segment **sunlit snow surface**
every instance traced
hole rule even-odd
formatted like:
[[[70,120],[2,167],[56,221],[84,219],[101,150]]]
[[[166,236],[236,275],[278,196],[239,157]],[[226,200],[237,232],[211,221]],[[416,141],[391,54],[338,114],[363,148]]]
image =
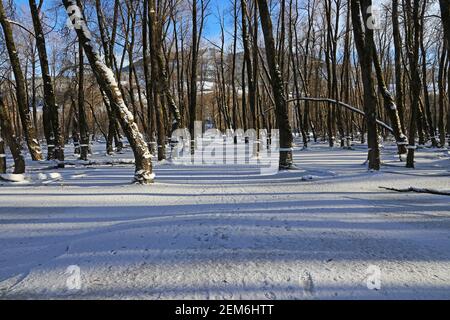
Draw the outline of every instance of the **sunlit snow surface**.
[[[412,186],[450,191],[450,156],[447,150],[419,150],[417,170],[408,170],[397,159],[394,147],[383,150],[384,167],[380,173],[368,173],[365,165],[366,149],[360,146],[353,151],[329,148],[325,145],[312,145],[309,150],[294,152],[298,170],[271,176],[260,176],[260,167],[239,165],[204,166],[155,164],[156,184],[148,186],[130,185],[134,170],[129,152],[111,157],[104,156],[103,145],[95,145],[94,166],[69,166],[63,170],[52,169],[50,164],[29,164],[26,181],[16,184],[0,182],[0,299],[24,298],[31,299],[289,299],[450,299],[450,197],[421,194],[401,194],[378,189],[384,187],[406,188]],[[381,290],[367,289],[368,269],[371,265],[381,268]],[[66,272],[69,266],[79,266],[81,273],[81,290],[68,290],[67,281],[71,275]],[[306,292],[301,279],[305,273],[311,274],[314,292]]]

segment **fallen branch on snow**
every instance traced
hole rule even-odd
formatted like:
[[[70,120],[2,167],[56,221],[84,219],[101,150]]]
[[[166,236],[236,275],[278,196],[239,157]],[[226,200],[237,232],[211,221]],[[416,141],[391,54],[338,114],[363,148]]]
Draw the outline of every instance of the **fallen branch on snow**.
[[[65,166],[86,167],[92,167],[111,166],[134,165],[136,160],[122,160],[100,161],[93,160],[83,161],[79,160],[69,161],[54,161],[55,165],[50,165],[45,167],[35,168],[30,168],[29,171],[33,172],[53,170],[57,169],[61,169],[61,165]],[[49,163],[47,162],[41,162],[44,163]]]
[[[384,189],[386,190],[398,192],[403,193],[415,193],[430,194],[437,195],[450,196],[450,192],[434,190],[435,189],[428,189],[416,188],[412,187],[405,189],[398,189],[394,188],[380,187],[380,189]]]

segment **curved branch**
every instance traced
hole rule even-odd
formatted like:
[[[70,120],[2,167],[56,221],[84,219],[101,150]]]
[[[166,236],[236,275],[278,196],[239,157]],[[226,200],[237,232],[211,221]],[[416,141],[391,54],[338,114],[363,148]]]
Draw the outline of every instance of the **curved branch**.
[[[36,37],[35,33],[30,30],[26,27],[19,23],[12,20],[7,19],[6,21],[13,25],[15,25],[19,27],[27,32],[35,38],[36,38]]]
[[[355,113],[357,113],[363,116],[364,117],[366,117],[365,113],[362,111],[354,107],[342,102],[339,102],[335,100],[327,98],[320,98],[304,97],[301,97],[297,98],[288,100],[288,102],[303,101],[322,102],[326,102],[339,106],[343,107]],[[379,120],[377,120],[377,124],[387,130],[393,134],[394,134],[394,131],[390,126],[383,122]]]

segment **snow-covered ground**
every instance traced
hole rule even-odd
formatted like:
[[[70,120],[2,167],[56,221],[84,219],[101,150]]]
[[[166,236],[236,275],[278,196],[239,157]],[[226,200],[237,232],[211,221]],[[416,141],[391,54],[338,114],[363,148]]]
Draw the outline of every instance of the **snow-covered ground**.
[[[133,165],[120,160],[131,159],[130,153],[112,157],[118,164],[99,166],[103,158],[100,152],[93,157],[99,161],[95,166],[69,166],[63,170],[42,170],[46,164],[32,165],[29,170],[33,183],[0,184],[0,299],[26,298],[33,299],[279,299],[450,299],[450,197],[422,194],[394,193],[378,187],[414,187],[450,190],[450,156],[447,150],[419,150],[417,170],[408,170],[396,159],[394,147],[383,151],[384,166],[381,173],[368,173],[364,164],[366,151],[362,146],[353,151],[329,148],[323,145],[313,145],[308,151],[295,151],[295,160],[299,170],[272,176],[261,176],[258,166],[217,165],[199,166],[164,164],[156,165],[157,182],[150,186],[129,185],[133,175]],[[79,270],[81,290],[69,290],[68,280],[76,279]],[[374,279],[381,284],[381,290],[368,290],[367,282]],[[379,279],[374,278],[378,267],[381,272]]]

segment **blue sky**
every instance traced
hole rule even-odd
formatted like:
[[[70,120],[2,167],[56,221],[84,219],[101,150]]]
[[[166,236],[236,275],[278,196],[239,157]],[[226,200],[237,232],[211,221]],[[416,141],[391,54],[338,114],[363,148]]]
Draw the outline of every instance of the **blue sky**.
[[[219,22],[217,17],[219,10],[222,14],[224,11],[226,16],[225,21],[226,25],[227,24],[231,23],[230,19],[231,19],[230,13],[232,9],[231,2],[233,0],[211,0],[209,8],[209,12],[210,14],[207,20],[207,23],[205,27],[205,32],[204,36],[208,38],[213,38],[217,37],[220,33],[220,28]],[[15,4],[20,8],[21,7],[27,10],[29,5],[28,0],[14,0]],[[44,6],[51,6],[61,1],[57,0],[44,0]],[[34,0],[37,2],[40,0]]]

